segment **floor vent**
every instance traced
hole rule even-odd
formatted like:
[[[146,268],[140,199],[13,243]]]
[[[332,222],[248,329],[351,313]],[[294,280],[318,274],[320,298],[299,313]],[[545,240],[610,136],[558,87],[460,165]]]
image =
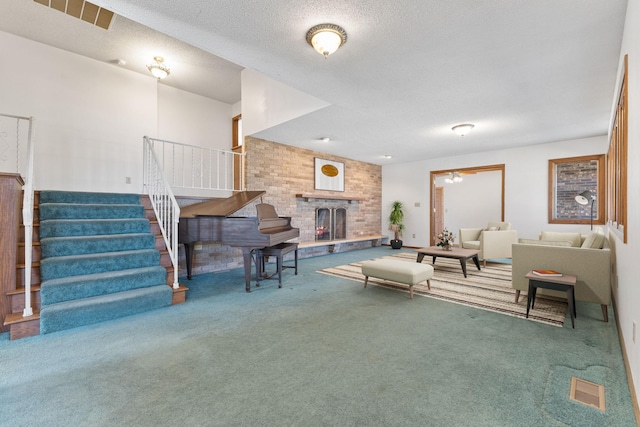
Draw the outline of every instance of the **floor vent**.
[[[34,0],[35,2],[67,14],[104,29],[108,30],[113,18],[114,14],[112,11],[108,10],[89,2],[82,0]]]
[[[571,380],[570,399],[589,406],[593,407],[602,411],[605,411],[605,393],[604,386],[577,378],[572,376]]]

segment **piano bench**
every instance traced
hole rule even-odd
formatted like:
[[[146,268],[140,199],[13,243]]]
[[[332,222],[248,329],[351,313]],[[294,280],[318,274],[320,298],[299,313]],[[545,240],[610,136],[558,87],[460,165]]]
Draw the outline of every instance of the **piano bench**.
[[[288,268],[295,268],[295,275],[298,275],[298,243],[288,243],[284,242],[274,246],[262,248],[256,251],[256,286],[258,287],[261,279],[270,279],[276,274],[278,274],[279,288],[282,288],[282,270]],[[274,256],[277,260],[277,269],[275,273],[270,276],[266,275],[265,268],[265,257],[269,256]],[[283,261],[284,255],[294,251],[294,265],[284,265]]]

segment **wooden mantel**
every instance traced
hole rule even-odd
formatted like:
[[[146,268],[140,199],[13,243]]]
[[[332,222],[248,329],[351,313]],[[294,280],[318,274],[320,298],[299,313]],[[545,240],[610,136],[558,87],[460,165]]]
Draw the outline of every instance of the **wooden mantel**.
[[[301,198],[307,201],[310,199],[336,200],[345,200],[350,203],[353,201],[362,201],[367,200],[363,197],[359,197],[349,196],[320,194],[300,193],[301,194],[296,194],[296,198]]]

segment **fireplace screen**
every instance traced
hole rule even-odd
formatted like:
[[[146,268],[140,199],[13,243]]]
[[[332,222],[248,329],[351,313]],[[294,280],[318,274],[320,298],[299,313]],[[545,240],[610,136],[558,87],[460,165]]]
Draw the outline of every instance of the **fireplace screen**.
[[[316,241],[329,241],[333,240],[346,239],[346,224],[347,220],[346,215],[347,213],[345,208],[318,208],[316,211]]]

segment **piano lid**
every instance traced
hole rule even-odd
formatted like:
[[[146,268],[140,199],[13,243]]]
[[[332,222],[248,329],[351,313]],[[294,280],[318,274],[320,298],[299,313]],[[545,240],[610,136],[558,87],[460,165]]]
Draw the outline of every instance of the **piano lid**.
[[[226,217],[254,201],[266,193],[266,191],[243,191],[235,194],[228,198],[208,200],[204,202],[198,203],[181,208],[180,218],[194,218],[200,216],[213,216]]]

